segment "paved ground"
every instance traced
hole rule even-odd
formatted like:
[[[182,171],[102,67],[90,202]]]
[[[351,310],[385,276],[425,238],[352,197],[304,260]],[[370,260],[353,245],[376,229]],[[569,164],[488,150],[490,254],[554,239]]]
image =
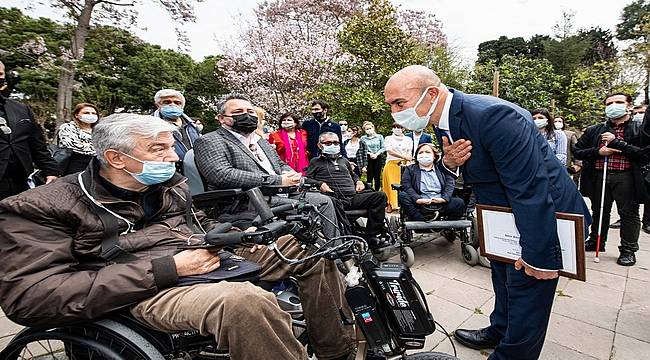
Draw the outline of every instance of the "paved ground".
[[[590,253],[587,258],[587,283],[562,278],[559,284],[547,338],[541,358],[547,360],[555,359],[598,360],[627,360],[650,359],[650,235],[642,233],[640,240],[641,249],[637,254],[637,265],[629,268],[619,266],[615,263],[617,256],[618,231],[610,231],[611,240],[599,264],[595,264]],[[416,262],[412,269],[415,276],[427,294],[428,303],[435,319],[449,331],[459,328],[479,328],[489,324],[488,316],[492,309],[494,298],[492,293],[489,269],[478,266],[471,267],[462,262],[458,242],[451,244],[442,238],[438,238],[416,249]],[[11,322],[0,312],[0,350],[21,327]],[[428,338],[426,349],[453,353],[449,340],[438,332]],[[464,360],[485,359],[489,353],[471,350],[457,344],[458,357]]]

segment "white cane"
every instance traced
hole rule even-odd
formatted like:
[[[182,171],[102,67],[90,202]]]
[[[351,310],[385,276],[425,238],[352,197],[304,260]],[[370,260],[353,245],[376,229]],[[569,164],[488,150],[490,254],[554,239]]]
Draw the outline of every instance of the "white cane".
[[[605,156],[604,160],[603,171],[603,178],[601,194],[600,207],[599,220],[598,225],[599,223],[599,229],[597,237],[596,248],[596,254],[594,260],[595,263],[599,263],[599,250],[601,242],[601,238],[603,229],[602,218],[603,220],[603,212],[605,196],[606,180],[607,171],[608,163],[608,156]]]

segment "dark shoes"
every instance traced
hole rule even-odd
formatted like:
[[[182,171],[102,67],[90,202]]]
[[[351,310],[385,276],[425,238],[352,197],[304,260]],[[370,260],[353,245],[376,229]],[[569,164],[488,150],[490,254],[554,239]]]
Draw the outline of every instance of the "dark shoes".
[[[636,262],[636,258],[634,253],[630,252],[622,252],[619,256],[616,263],[622,266],[633,266]]]
[[[620,219],[615,222],[609,225],[609,228],[612,229],[619,229],[621,226],[621,221]]]
[[[590,240],[589,240],[585,242],[585,251],[596,251],[596,241]],[[605,245],[602,241],[600,244],[599,252],[605,252]]]
[[[489,327],[477,330],[472,330],[458,329],[454,331],[454,336],[457,341],[463,345],[476,350],[487,349],[495,348],[498,344],[499,340],[489,337],[488,332]]]
[[[643,232],[648,233],[646,234],[650,234],[650,224],[643,224],[641,228]]]

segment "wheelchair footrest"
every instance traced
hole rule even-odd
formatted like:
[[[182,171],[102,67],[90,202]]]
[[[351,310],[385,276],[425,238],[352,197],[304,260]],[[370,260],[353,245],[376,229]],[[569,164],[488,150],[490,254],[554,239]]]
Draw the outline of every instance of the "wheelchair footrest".
[[[408,230],[419,230],[442,229],[461,229],[468,228],[472,226],[472,221],[468,220],[444,220],[440,221],[405,221],[405,228]]]

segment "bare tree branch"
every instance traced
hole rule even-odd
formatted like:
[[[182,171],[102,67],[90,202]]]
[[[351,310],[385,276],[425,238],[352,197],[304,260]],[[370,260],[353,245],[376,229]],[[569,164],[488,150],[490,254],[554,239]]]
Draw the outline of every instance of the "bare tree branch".
[[[117,6],[135,6],[135,2],[128,3],[124,3],[116,2],[105,0],[98,0],[94,3],[96,4],[100,4],[100,3],[112,5]]]

